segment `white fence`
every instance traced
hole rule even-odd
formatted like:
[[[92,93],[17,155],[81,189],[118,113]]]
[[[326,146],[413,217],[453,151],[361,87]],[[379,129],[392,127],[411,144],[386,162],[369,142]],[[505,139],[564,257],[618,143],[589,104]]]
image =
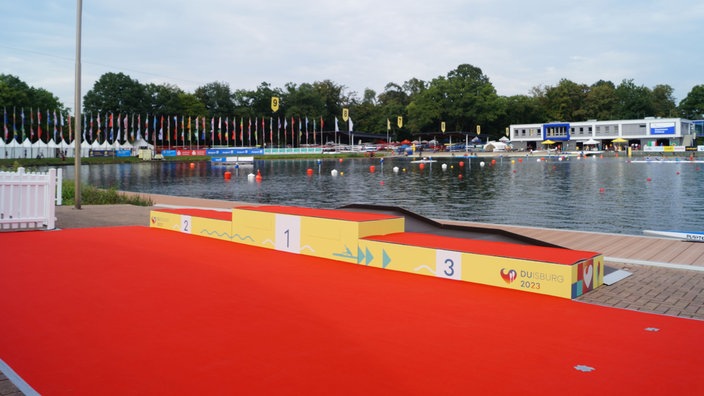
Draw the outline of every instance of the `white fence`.
[[[0,172],[0,230],[39,229],[55,229],[55,205],[61,205],[62,175],[62,170],[51,169],[45,173],[25,173],[25,169],[20,167],[16,172]]]

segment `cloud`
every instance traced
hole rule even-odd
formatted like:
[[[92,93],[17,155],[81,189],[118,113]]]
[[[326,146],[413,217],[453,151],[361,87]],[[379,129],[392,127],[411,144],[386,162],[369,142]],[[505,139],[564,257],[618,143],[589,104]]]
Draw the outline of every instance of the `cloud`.
[[[700,27],[704,25],[704,5],[694,0],[681,1],[664,7],[662,2],[611,2],[600,0],[572,4],[554,0],[526,2],[475,0],[398,1],[346,0],[334,2],[315,0],[253,2],[240,0],[149,0],[105,0],[98,2],[84,2],[83,25],[83,94],[106,72],[122,72],[144,83],[170,83],[189,91],[213,81],[224,81],[234,89],[254,89],[263,81],[280,88],[289,82],[298,84],[329,79],[360,94],[368,87],[380,93],[388,82],[400,84],[412,78],[429,81],[467,63],[481,68],[501,95],[528,94],[532,86],[557,84],[563,78],[589,85],[601,79],[618,83],[625,78],[649,87],[659,84],[672,85],[679,100],[695,85],[701,83],[699,66],[704,55],[690,49],[699,48]],[[12,1],[6,7],[7,23],[2,44],[2,72],[13,74],[30,84],[54,92],[64,104],[72,106],[75,41],[75,3],[55,0]]]

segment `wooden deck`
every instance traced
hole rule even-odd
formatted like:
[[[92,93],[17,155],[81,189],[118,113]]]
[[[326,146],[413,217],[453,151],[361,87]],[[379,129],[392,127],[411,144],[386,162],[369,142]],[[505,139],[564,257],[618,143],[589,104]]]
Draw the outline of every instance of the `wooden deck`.
[[[704,243],[696,242],[689,242],[649,236],[638,236],[564,230],[476,223],[459,222],[439,220],[447,224],[466,224],[501,229],[548,242],[571,249],[594,251],[602,254],[607,258],[607,262],[617,262],[622,259],[628,262],[635,261],[647,262],[656,265],[660,263],[669,264],[678,264],[699,267],[692,270],[704,270]]]

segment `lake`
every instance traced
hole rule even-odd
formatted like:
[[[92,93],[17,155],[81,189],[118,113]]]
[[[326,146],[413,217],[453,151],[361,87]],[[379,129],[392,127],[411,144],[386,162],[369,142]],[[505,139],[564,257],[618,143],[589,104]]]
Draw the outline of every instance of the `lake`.
[[[319,160],[256,160],[253,167],[236,167],[199,162],[150,162],[135,164],[83,165],[81,171],[82,182],[101,187],[115,187],[121,190],[268,204],[293,205],[320,208],[335,208],[352,203],[398,206],[432,218],[625,234],[640,235],[644,229],[702,231],[704,226],[704,164],[686,161],[674,163],[636,163],[624,157],[578,159],[574,157],[560,161],[555,158],[540,161],[538,157],[521,157],[483,158],[438,158],[436,163],[412,164],[408,158],[365,158],[340,160],[324,157]],[[260,171],[262,182],[249,181],[247,175]],[[66,167],[64,175],[74,177],[73,167]],[[228,182],[223,176],[228,170],[233,176]],[[337,177],[330,174],[334,170],[338,171]]]

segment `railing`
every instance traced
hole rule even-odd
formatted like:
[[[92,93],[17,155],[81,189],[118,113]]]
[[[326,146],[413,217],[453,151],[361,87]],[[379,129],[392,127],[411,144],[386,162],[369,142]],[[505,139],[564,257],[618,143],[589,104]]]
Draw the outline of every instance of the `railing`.
[[[62,179],[62,170],[51,169],[45,173],[26,173],[24,168],[20,167],[16,172],[0,172],[0,230],[37,229],[55,229],[55,205],[61,205]]]

